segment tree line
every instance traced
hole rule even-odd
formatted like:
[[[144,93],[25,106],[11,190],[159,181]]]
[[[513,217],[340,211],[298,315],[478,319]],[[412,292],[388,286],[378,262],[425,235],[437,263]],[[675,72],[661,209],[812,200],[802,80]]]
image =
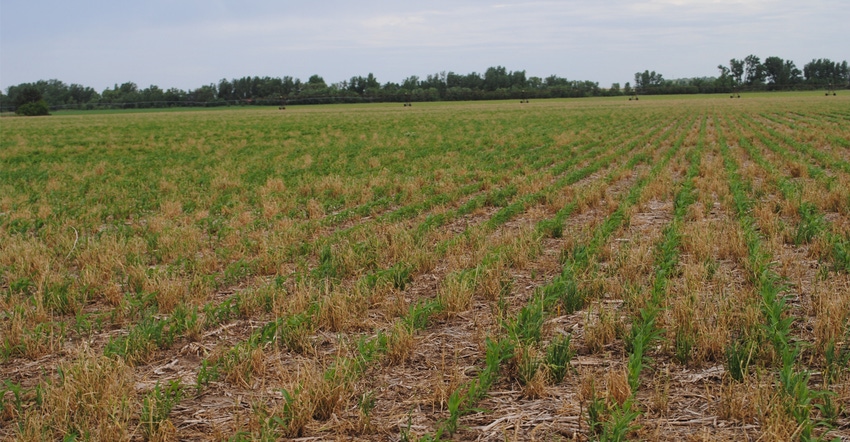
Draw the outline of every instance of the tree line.
[[[716,66],[720,74],[716,77],[709,77],[669,80],[665,80],[660,73],[647,71],[635,73],[634,91],[648,94],[670,94],[711,93],[741,91],[766,91],[828,89],[841,89],[850,87],[850,68],[847,61],[835,62],[828,59],[814,59],[799,69],[792,60],[785,60],[776,56],[767,57],[763,63],[757,55],[749,55],[742,59],[731,58],[727,66],[722,64]],[[632,87],[627,83],[627,89]]]
[[[362,102],[395,102],[554,98],[629,95],[634,94],[679,94],[728,92],[736,90],[797,90],[821,88],[845,88],[850,82],[850,72],[847,61],[835,62],[828,59],[814,59],[799,70],[792,61],[773,56],[762,61],[758,56],[750,55],[742,59],[731,59],[728,65],[718,65],[719,76],[666,80],[662,74],[647,70],[634,74],[634,84],[628,82],[621,88],[619,82],[602,89],[597,82],[571,80],[553,75],[546,77],[527,76],[526,71],[510,71],[501,66],[490,67],[482,73],[439,72],[425,77],[409,76],[399,83],[393,82],[380,83],[372,73],[329,84],[319,75],[313,75],[305,81],[289,76],[279,77],[245,77],[220,81],[189,90],[173,88],[165,90],[155,85],[142,89],[132,82],[117,84],[99,93],[93,88],[52,79],[10,86],[5,93],[0,92],[0,111],[20,110],[22,106],[37,103],[37,111],[45,113],[51,109],[145,108],[184,106],[272,105]],[[31,113],[35,106],[26,106],[26,110]]]

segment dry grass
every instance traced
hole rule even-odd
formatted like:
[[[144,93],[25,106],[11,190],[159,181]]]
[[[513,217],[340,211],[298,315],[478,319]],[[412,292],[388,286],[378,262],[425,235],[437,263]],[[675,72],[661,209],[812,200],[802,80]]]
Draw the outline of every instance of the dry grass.
[[[810,314],[814,319],[814,352],[822,354],[828,342],[841,342],[848,333],[850,321],[850,299],[847,295],[850,289],[847,284],[846,275],[836,275],[825,280],[816,280],[812,287],[812,304]]]
[[[439,303],[442,307],[445,314],[450,317],[466,311],[472,306],[472,302],[475,291],[474,281],[470,273],[454,273],[447,276],[441,285],[438,292],[437,297]]]
[[[132,418],[137,405],[136,394],[130,369],[119,360],[110,359],[84,350],[75,356],[74,360],[61,365],[61,377],[45,385],[40,406],[27,411],[20,420],[22,424],[18,438],[23,441],[29,440],[64,439],[79,437],[90,438],[94,440],[126,440],[134,433]]]
[[[333,332],[339,332],[346,331],[352,322],[363,309],[358,312],[356,307],[364,305],[361,299],[357,299],[352,295],[341,293],[330,293],[319,300],[319,310],[316,316],[316,324],[322,329]]]
[[[415,343],[415,338],[410,326],[401,321],[396,321],[387,335],[387,359],[390,364],[403,364],[411,357]]]
[[[481,296],[488,301],[496,301],[505,296],[509,295],[511,290],[512,280],[508,265],[504,261],[500,259],[493,264],[482,269],[477,276],[476,281],[475,294]]]
[[[605,381],[606,389],[606,397],[607,397],[615,402],[620,406],[624,405],[628,399],[632,397],[632,391],[628,381],[628,372],[623,368],[615,370],[609,370],[606,375]]]
[[[585,344],[592,353],[600,353],[609,345],[613,343],[619,334],[622,333],[622,326],[617,314],[613,311],[604,307],[600,306],[597,313],[593,315],[592,310],[588,310],[588,316],[586,322],[584,333],[584,338]]]

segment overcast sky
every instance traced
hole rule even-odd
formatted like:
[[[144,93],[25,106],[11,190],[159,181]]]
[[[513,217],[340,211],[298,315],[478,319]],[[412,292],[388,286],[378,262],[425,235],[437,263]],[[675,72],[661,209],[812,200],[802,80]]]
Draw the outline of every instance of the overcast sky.
[[[227,79],[249,76],[294,77],[306,81],[312,73],[321,75],[329,84],[372,72],[380,82],[399,82],[411,75],[422,77],[442,71],[466,74],[499,65],[511,70],[525,70],[528,76],[556,75],[573,80],[598,81],[602,87],[633,80],[635,71],[651,70],[662,73],[666,79],[717,75],[716,66],[753,53],[763,59],[773,55],[794,61],[799,68],[812,59],[850,60],[850,0],[582,0],[548,1],[431,0],[419,1],[377,0],[350,1],[226,0],[0,0],[0,88],[47,78],[90,86],[99,91],[131,80],[143,89],[153,84],[165,89],[175,87],[186,90]]]

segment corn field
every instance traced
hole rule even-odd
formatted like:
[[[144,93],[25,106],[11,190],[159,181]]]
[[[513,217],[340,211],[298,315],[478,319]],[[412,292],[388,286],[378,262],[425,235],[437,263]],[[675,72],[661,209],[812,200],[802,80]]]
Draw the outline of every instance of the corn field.
[[[809,92],[744,96],[656,97],[508,102],[343,105],[157,112],[60,113],[47,118],[0,118],[0,439],[29,440],[421,440],[850,440],[850,98]]]

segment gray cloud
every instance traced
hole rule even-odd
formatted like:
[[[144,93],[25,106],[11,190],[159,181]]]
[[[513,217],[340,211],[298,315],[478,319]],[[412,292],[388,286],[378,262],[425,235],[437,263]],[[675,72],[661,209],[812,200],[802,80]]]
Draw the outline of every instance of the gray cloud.
[[[367,0],[360,2],[203,1],[197,0],[131,2],[31,0],[27,2],[0,0],[0,86],[51,78],[102,88],[126,81],[187,89],[227,78],[249,75],[292,76],[304,79],[317,72],[331,83],[373,71],[380,81],[399,81],[410,74],[422,76],[440,71],[479,72],[494,64],[527,71],[529,75],[559,75],[574,79],[599,81],[603,85],[631,80],[634,72],[648,69],[662,72],[667,78],[715,74],[715,65],[753,53],[762,57],[777,55],[802,64],[815,57],[846,59],[850,55],[842,42],[843,24],[850,15],[850,3],[838,0],[792,1],[779,0],[503,1],[435,1],[419,3]]]

